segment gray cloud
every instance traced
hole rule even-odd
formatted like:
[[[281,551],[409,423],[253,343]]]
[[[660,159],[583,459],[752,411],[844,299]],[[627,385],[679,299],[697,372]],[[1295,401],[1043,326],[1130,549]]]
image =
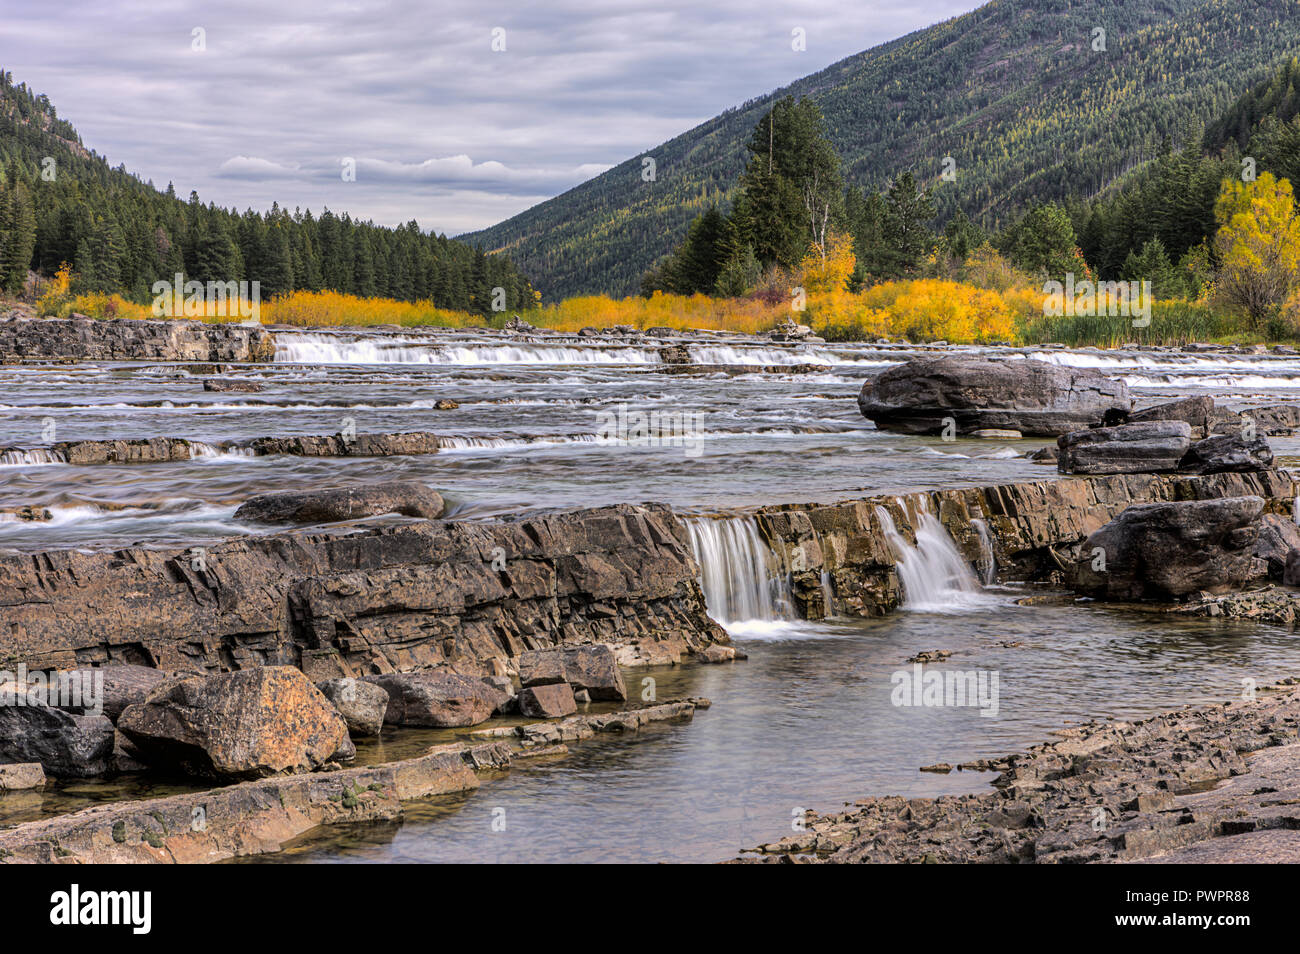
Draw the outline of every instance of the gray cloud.
[[[827,4],[819,0],[773,0],[757,12],[749,0],[677,1],[556,0],[528,5],[490,0],[442,0],[434,6],[409,0],[291,0],[210,5],[163,0],[107,0],[63,3],[56,14],[44,0],[7,0],[0,32],[4,68],[50,98],[92,149],[152,181],[231,207],[329,207],[389,225],[415,218],[423,227],[453,234],[497,222],[570,187],[728,108],[854,53],[976,6],[976,0],[924,0],[907,8],[878,2]],[[791,50],[791,29],[806,30],[807,52]],[[356,159],[356,182],[342,181],[342,158]],[[504,28],[506,51],[492,52],[492,30]]]

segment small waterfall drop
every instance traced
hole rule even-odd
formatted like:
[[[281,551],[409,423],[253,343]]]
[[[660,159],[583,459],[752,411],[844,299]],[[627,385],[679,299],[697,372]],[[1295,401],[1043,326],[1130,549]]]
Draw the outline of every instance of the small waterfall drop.
[[[981,546],[981,556],[978,566],[980,570],[983,586],[990,586],[996,583],[997,564],[991,535],[985,521],[978,518],[972,518],[971,525],[975,530],[979,538]]]
[[[903,609],[933,612],[950,612],[964,610],[982,602],[982,588],[972,569],[958,551],[954,542],[937,518],[923,509],[918,514],[916,522],[916,546],[912,546],[898,531],[888,511],[878,506],[876,512],[887,540],[897,559],[896,569],[903,589]]]
[[[43,448],[29,450],[13,449],[0,452],[0,467],[45,466],[49,465],[66,464],[67,460],[61,453]]]
[[[695,517],[684,519],[693,553],[701,569],[701,583],[710,617],[732,630],[737,624],[770,623],[795,618],[789,580],[779,558],[772,552],[763,538],[753,517],[740,516],[718,519]]]

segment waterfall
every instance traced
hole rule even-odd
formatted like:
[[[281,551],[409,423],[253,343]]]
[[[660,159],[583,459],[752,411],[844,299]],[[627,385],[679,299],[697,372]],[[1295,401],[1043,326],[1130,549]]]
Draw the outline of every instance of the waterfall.
[[[770,549],[760,534],[755,517],[742,516],[721,519],[703,518],[685,518],[690,544],[701,571],[701,583],[709,615],[724,626],[741,623],[795,619],[789,581],[780,560]]]
[[[654,350],[645,348],[592,346],[581,347],[527,345],[457,345],[416,338],[349,338],[331,334],[279,333],[274,361],[281,363],[370,365],[375,364],[405,364],[467,366],[507,364],[584,364],[655,364],[659,360]]]
[[[981,558],[978,565],[981,572],[983,585],[988,586],[993,585],[996,581],[997,565],[991,535],[984,520],[972,517],[971,524],[976,531],[981,545]]]
[[[912,546],[898,531],[888,511],[877,505],[876,513],[887,540],[897,559],[896,569],[903,589],[903,607],[907,609],[934,612],[948,612],[964,609],[981,601],[982,588],[970,566],[959,553],[952,539],[937,518],[921,508],[916,521],[916,545]]]
[[[66,459],[61,453],[47,449],[40,448],[31,450],[13,449],[0,451],[0,467],[42,466],[67,463]]]

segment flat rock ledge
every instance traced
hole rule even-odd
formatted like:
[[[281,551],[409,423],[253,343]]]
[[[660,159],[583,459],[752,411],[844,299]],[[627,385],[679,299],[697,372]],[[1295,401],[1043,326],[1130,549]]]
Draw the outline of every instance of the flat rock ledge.
[[[1254,700],[1183,710],[1132,723],[1095,722],[1054,733],[1061,739],[977,767],[1000,770],[991,793],[933,798],[872,797],[860,800],[844,813],[807,816],[807,830],[761,847],[743,861],[825,863],[1247,863],[1300,861],[1300,679],[1258,692]]]
[[[641,708],[471,733],[496,740],[472,744],[454,743],[433,747],[423,756],[374,766],[273,777],[195,793],[104,805],[0,831],[0,863],[212,863],[236,857],[276,852],[287,842],[318,826],[381,821],[399,821],[403,816],[402,802],[472,790],[481,784],[480,775],[508,770],[516,759],[565,755],[568,748],[559,742],[586,739],[598,732],[636,731],[651,723],[684,721],[711,704],[706,699],[690,699]],[[504,738],[519,742],[524,749],[515,751]]]
[[[210,323],[182,320],[145,320],[131,319],[97,320],[82,316],[65,319],[20,319],[0,322],[0,365],[39,361],[77,362],[92,361],[232,362],[241,363],[266,362],[274,358],[275,342],[271,333],[261,328],[229,323]]]
[[[256,438],[245,442],[220,442],[211,444],[178,437],[162,437],[142,439],[92,440],[62,442],[42,447],[0,447],[0,458],[16,463],[62,463],[81,466],[113,464],[144,464],[177,462],[227,455],[257,456],[280,455],[307,457],[382,457],[435,454],[441,449],[441,442],[438,436],[429,432],[418,431],[399,433],[368,433]]]

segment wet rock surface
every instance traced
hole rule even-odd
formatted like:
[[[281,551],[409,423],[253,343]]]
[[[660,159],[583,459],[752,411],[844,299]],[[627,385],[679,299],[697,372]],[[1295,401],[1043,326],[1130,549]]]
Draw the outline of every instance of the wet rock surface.
[[[1252,863],[1279,859],[1269,853],[1282,847],[1288,857],[1300,854],[1300,691],[1289,685],[1252,700],[1177,712],[1134,723],[1093,722],[1056,733],[1061,739],[986,764],[999,772],[990,793],[933,798],[876,797],[861,799],[848,811],[823,815],[808,813],[805,831],[753,849],[759,855],[745,860],[823,863],[1093,863],[1151,861],[1174,863],[1204,861]]]
[[[74,713],[47,705],[34,694],[18,703],[0,705],[0,761],[11,763],[40,763],[47,775],[70,778],[88,778],[107,774],[113,770],[114,730],[112,722],[103,715]]]
[[[941,434],[951,420],[957,434],[988,428],[1017,430],[1026,435],[1058,435],[1125,417],[1132,406],[1127,385],[1091,370],[1055,365],[1033,359],[1001,361],[983,358],[943,356],[914,359],[886,371],[864,384],[858,399],[860,410],[880,428],[910,434]]]
[[[267,494],[248,499],[235,513],[235,519],[253,522],[307,524],[337,522],[391,513],[417,518],[434,519],[442,515],[445,507],[442,496],[421,483],[393,481],[350,488]]]
[[[378,736],[382,728],[390,696],[383,687],[350,677],[319,681],[316,686],[335,707],[343,717],[351,735],[366,736]]]

